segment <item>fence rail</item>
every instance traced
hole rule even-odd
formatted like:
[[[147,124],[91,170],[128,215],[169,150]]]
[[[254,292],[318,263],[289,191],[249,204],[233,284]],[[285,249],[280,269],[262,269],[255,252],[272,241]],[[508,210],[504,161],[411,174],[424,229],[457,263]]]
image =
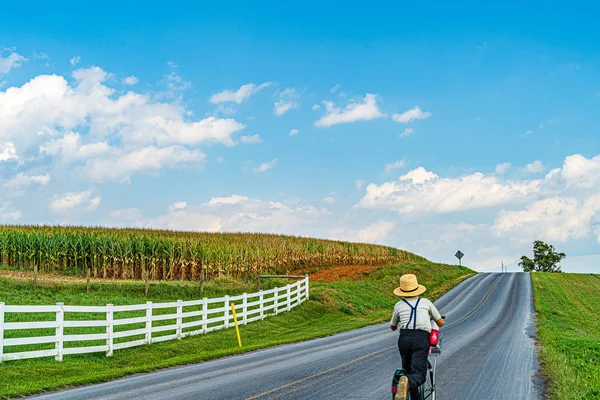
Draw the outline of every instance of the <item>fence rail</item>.
[[[290,310],[309,298],[309,282],[307,277],[287,286],[259,292],[221,298],[207,298],[189,301],[178,300],[174,302],[116,306],[109,304],[105,306],[71,306],[62,304],[33,306],[23,305],[6,305],[0,301],[0,362],[53,356],[57,361],[62,361],[64,355],[104,352],[108,358],[117,350],[171,340],[178,340],[188,336],[203,334],[233,326],[233,316],[229,313],[234,302],[239,325],[243,325]]]

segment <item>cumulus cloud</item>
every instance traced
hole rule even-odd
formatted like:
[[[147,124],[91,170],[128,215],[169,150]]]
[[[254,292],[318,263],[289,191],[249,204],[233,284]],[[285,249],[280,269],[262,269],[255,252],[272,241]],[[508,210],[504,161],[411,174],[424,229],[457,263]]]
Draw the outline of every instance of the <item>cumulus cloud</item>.
[[[75,65],[79,63],[81,58],[80,56],[75,56],[70,59],[70,63],[71,65]]]
[[[403,160],[399,160],[392,163],[389,163],[385,165],[385,169],[384,170],[386,174],[388,174],[392,172],[392,171],[396,169],[403,168],[406,164],[407,163]]]
[[[20,195],[24,194],[26,188],[32,185],[37,185],[41,187],[47,185],[50,180],[50,175],[47,174],[43,175],[28,175],[24,173],[19,173],[14,177],[9,180],[4,184],[4,188],[10,191],[14,194]]]
[[[415,120],[425,119],[433,115],[429,112],[423,112],[418,106],[405,112],[401,114],[396,113],[392,115],[392,119],[396,122],[401,123],[408,123]]]
[[[21,159],[30,159],[38,154],[49,155],[66,163],[75,163],[91,167],[103,179],[108,179],[112,176],[120,180],[137,171],[160,169],[164,167],[176,167],[178,162],[198,162],[203,160],[204,154],[197,149],[189,148],[208,143],[218,143],[228,146],[235,146],[237,142],[233,135],[244,129],[245,125],[231,118],[217,118],[213,116],[198,120],[191,119],[191,113],[179,103],[153,101],[151,96],[130,91],[121,95],[105,83],[111,75],[96,66],[72,72],[74,83],[69,83],[65,77],[54,75],[39,75],[20,87],[12,87],[0,93],[0,144],[0,160]],[[117,173],[112,164],[126,167],[124,173]],[[145,155],[158,157],[154,160],[139,159]],[[103,169],[106,165],[110,173],[100,171],[99,166]]]
[[[429,171],[421,166],[401,176],[397,181],[387,182],[380,185],[372,184],[367,186],[365,195],[357,205],[364,208],[380,208],[393,210],[401,214],[420,213],[446,213],[495,206],[507,203],[522,201],[540,191],[541,180],[523,181],[502,181],[494,176],[487,176],[481,173],[476,173],[456,178],[443,178]]]
[[[494,230],[497,234],[509,234],[514,238],[518,238],[525,242],[530,242],[534,238],[542,238],[547,241],[564,242],[574,239],[580,239],[590,235],[592,231],[592,219],[600,210],[600,195],[594,195],[584,200],[570,197],[554,197],[537,201],[527,206],[525,210],[513,211],[500,211],[495,219]]]
[[[315,103],[312,107],[312,110],[315,111],[320,109],[320,105],[316,104]]]
[[[329,195],[322,199],[322,202],[326,203],[331,204],[335,203],[335,192],[333,192],[329,194]]]
[[[183,201],[179,202],[176,202],[169,206],[169,211],[181,210],[186,208],[187,206],[187,202]]]
[[[13,69],[21,66],[27,59],[21,55],[15,52],[11,52],[11,53],[4,57],[0,51],[0,75],[7,74]]]
[[[7,142],[0,144],[0,161],[8,161],[12,159],[17,160],[18,160],[16,149],[13,143],[11,142]]]
[[[206,204],[207,206],[212,207],[219,205],[225,204],[227,205],[238,204],[249,200],[249,198],[248,197],[235,194],[232,195],[227,197],[214,197],[209,200]]]
[[[180,168],[186,166],[195,166],[199,168],[203,167],[206,157],[204,153],[199,150],[191,150],[181,146],[172,146],[161,148],[154,146],[149,146],[131,151],[113,150],[107,156],[99,158],[94,158],[88,161],[82,169],[82,173],[94,182],[100,183],[106,181],[130,182],[130,179],[133,174],[144,171],[158,171],[165,167],[174,168]]]
[[[530,173],[537,173],[545,171],[545,167],[541,161],[537,160],[527,165],[521,169],[523,172]]]
[[[251,83],[243,85],[236,91],[226,90],[212,95],[209,101],[214,104],[229,102],[234,102],[240,104],[244,102],[251,96],[257,93],[268,86],[272,83],[267,82],[257,85]]]
[[[299,133],[299,130],[297,129],[291,129],[289,133],[289,136],[291,136],[295,135]]]
[[[123,79],[123,83],[127,85],[136,85],[139,81],[139,79],[135,76],[129,76]]]
[[[279,93],[279,99],[274,105],[274,111],[275,115],[280,116],[293,109],[299,108],[299,104],[297,100],[299,96],[296,91],[292,88],[286,88],[285,90]]]
[[[275,165],[277,160],[276,159],[272,160],[273,161],[263,163],[256,168],[254,170],[255,173],[261,173],[273,168]]]
[[[93,211],[101,204],[101,197],[99,196],[92,197],[92,189],[80,192],[69,192],[63,195],[55,195],[50,201],[50,208],[52,212],[59,214],[69,213],[75,210]]]
[[[377,103],[377,96],[373,94],[366,94],[362,101],[356,102],[350,102],[343,110],[339,107],[335,107],[334,103],[330,101],[323,101],[326,110],[326,114],[316,121],[314,125],[318,127],[328,127],[342,123],[349,123],[357,121],[364,121],[378,118],[386,116],[379,110]]]

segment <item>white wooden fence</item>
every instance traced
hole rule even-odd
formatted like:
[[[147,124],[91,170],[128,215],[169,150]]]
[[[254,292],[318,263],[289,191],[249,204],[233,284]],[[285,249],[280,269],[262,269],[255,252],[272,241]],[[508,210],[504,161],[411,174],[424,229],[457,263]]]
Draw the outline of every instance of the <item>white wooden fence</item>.
[[[218,298],[162,303],[147,302],[146,304],[118,306],[110,304],[103,306],[71,306],[60,303],[45,306],[9,305],[0,302],[0,362],[53,356],[58,361],[62,361],[64,355],[103,352],[109,357],[117,350],[192,336],[230,327],[234,324],[230,306],[234,302],[238,323],[242,325],[287,311],[309,299],[309,282],[307,277],[284,287],[248,294]],[[85,314],[96,316],[96,319],[80,319]]]

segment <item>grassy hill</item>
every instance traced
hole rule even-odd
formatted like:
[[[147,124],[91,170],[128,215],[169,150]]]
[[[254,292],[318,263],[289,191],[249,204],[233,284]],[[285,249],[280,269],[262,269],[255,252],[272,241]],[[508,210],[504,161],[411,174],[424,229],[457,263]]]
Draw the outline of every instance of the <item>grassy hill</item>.
[[[428,290],[426,296],[432,301],[474,273],[467,268],[432,263],[427,261],[404,261],[389,265],[366,268],[345,278],[336,271],[337,280],[327,279],[319,280],[317,276],[327,276],[327,269],[320,271],[311,282],[310,300],[288,312],[240,327],[244,347],[239,350],[234,329],[229,329],[184,339],[117,351],[111,359],[102,354],[89,354],[66,356],[63,362],[57,362],[52,359],[37,359],[0,363],[0,398],[9,398],[68,387],[106,381],[135,373],[151,371],[160,368],[196,362],[280,344],[310,339],[389,320],[394,305],[398,299],[392,293],[403,273],[415,273]],[[144,283],[139,281],[93,282],[91,292],[86,294],[84,280],[58,281],[41,281],[36,289],[30,279],[0,277],[0,300],[8,304],[52,304],[60,300],[69,305],[139,304],[147,301],[186,300],[200,297],[198,285],[191,282],[163,282],[153,284],[147,298],[144,294]],[[232,295],[254,291],[254,283],[223,276],[208,282],[202,297],[217,297],[227,293]],[[275,285],[284,286],[287,281],[266,281],[262,289]]]
[[[600,275],[588,274],[577,274],[531,273],[537,316],[538,337],[541,345],[540,356],[543,374],[548,383],[548,394],[551,399],[600,399]]]

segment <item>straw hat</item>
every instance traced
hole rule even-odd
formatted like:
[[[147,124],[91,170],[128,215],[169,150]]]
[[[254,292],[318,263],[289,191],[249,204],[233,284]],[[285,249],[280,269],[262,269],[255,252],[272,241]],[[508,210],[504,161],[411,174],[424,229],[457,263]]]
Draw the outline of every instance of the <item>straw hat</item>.
[[[393,293],[398,296],[402,296],[407,297],[417,296],[425,292],[426,288],[422,285],[418,285],[417,277],[413,274],[406,274],[401,276],[400,281],[400,286],[394,289]]]

